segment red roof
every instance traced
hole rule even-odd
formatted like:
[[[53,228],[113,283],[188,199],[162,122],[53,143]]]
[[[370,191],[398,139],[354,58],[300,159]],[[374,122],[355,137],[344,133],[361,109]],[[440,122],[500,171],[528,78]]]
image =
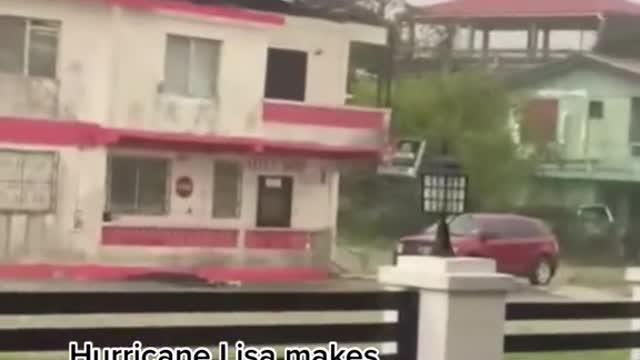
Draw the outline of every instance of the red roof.
[[[420,18],[488,18],[511,17],[577,17],[615,14],[640,15],[640,4],[624,0],[454,0],[446,2],[419,8]]]

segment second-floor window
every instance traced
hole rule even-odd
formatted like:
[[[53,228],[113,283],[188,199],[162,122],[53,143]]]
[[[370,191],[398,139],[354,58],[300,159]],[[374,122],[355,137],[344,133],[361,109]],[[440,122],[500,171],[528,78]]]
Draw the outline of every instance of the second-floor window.
[[[36,77],[54,78],[56,74],[58,38],[60,23],[55,21],[41,20],[7,16],[0,16],[0,62],[0,73],[17,74]]]
[[[214,40],[195,38],[173,35],[168,35],[167,40],[165,63],[165,92],[189,97],[210,98],[217,95],[218,85],[218,74],[222,42]]]
[[[138,215],[161,215],[166,213],[168,209],[168,189],[167,182],[169,175],[169,163],[167,159],[151,157],[117,156],[111,156],[109,160],[108,187],[109,192],[108,201],[108,209],[114,213]]]

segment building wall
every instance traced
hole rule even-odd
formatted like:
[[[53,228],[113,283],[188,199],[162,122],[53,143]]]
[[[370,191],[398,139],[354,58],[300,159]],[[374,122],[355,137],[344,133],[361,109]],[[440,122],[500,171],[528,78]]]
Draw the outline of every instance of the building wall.
[[[55,210],[46,213],[4,212],[0,215],[0,258],[7,259],[43,260],[48,259],[80,260],[91,257],[97,253],[102,225],[102,210],[104,206],[104,179],[106,168],[106,153],[104,149],[81,149],[69,147],[37,146],[17,146],[10,144],[0,144],[0,148],[9,149],[50,151],[57,152],[59,157],[56,177]]]
[[[131,264],[193,265],[201,263],[230,266],[309,266],[313,262],[315,242],[330,243],[331,237],[322,237],[323,233],[334,231],[336,206],[334,196],[335,188],[332,181],[337,173],[329,163],[315,161],[293,162],[281,159],[257,158],[190,153],[155,152],[121,149],[113,149],[109,154],[157,156],[170,160],[169,181],[169,211],[167,215],[155,216],[113,215],[113,221],[104,224],[102,228],[147,229],[165,229],[169,231],[189,230],[208,231],[235,231],[234,237],[239,242],[234,246],[179,246],[176,242],[165,246],[147,246],[135,243],[116,245],[101,244],[98,257],[104,261]],[[290,229],[257,228],[256,219],[258,196],[258,179],[260,175],[293,176],[292,216]],[[214,161],[222,159],[237,161],[243,168],[240,201],[240,216],[235,219],[216,219],[212,217],[213,203],[213,187]],[[299,237],[313,234],[320,235],[309,238],[309,248],[291,248],[287,246],[271,249],[250,248],[246,243],[249,233],[265,235],[271,231],[277,238]],[[188,198],[181,198],[176,194],[175,187],[176,180],[184,176],[190,177],[194,184],[194,193]]]
[[[15,81],[22,81],[24,90],[0,100],[1,115],[54,117],[86,120],[114,126],[156,130],[245,135],[258,135],[261,131],[261,116],[268,46],[308,51],[308,71],[305,103],[321,105],[340,105],[345,104],[349,43],[354,40],[385,44],[385,29],[364,25],[346,24],[310,18],[288,17],[284,26],[259,26],[237,23],[209,17],[201,18],[117,8],[75,0],[65,0],[54,3],[46,0],[8,0],[0,4],[0,14],[62,21],[58,57],[57,79],[43,85],[29,83],[30,79],[16,77]],[[167,34],[222,41],[218,83],[219,95],[215,98],[197,99],[163,94],[166,38]],[[28,112],[22,104],[30,98],[38,103]],[[53,107],[51,91],[58,97],[57,105]],[[29,85],[37,88],[31,92]]]
[[[103,121],[108,108],[110,73],[105,70],[110,68],[110,42],[107,36],[109,9],[83,1],[62,1],[32,0],[28,1],[14,0],[7,0],[0,3],[0,14],[7,15],[55,20],[61,20],[63,24],[59,39],[57,63],[57,104],[51,105],[51,97],[47,96],[35,102],[28,110],[15,105],[24,102],[24,95],[20,92],[15,92],[0,100],[2,115],[41,117],[49,114],[51,118],[78,119],[96,121]],[[12,76],[14,82],[31,82],[35,79]],[[44,83],[54,83],[45,79]],[[47,108],[43,114],[42,107]]]

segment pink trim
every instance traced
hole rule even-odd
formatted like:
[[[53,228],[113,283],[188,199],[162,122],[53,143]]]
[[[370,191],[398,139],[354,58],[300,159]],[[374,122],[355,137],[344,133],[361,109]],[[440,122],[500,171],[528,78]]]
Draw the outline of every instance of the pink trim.
[[[285,17],[275,13],[238,8],[209,5],[200,5],[191,3],[187,1],[172,1],[150,0],[98,0],[106,2],[109,5],[121,6],[131,9],[142,11],[167,11],[207,17],[225,18],[233,20],[246,22],[280,26],[285,24]]]
[[[234,248],[237,246],[238,230],[204,229],[159,228],[143,227],[113,227],[109,226],[102,229],[102,244],[109,246],[149,246],[172,247],[201,247]]]
[[[311,239],[310,238],[311,233],[303,231],[271,231],[251,230],[246,232],[245,239],[245,247],[249,249],[287,250],[305,250],[310,244]]]
[[[94,124],[87,122],[56,120],[17,118],[6,118],[0,117],[0,142],[55,145],[66,146],[70,145],[81,146],[95,146],[110,141],[109,134],[104,132],[99,125]]]
[[[69,146],[121,146],[162,150],[201,152],[263,153],[290,156],[348,159],[349,158],[379,160],[382,149],[350,146],[336,146],[305,142],[283,141],[275,141],[263,138],[239,137],[226,137],[173,132],[165,132],[129,129],[107,128],[89,122],[14,118],[6,118],[0,117],[0,142],[23,144]]]
[[[156,274],[172,274],[191,275],[210,282],[215,281],[273,282],[291,282],[324,280],[328,279],[328,269],[297,267],[275,268],[238,268],[216,267],[182,268],[147,267],[118,266],[112,265],[85,264],[77,265],[54,264],[13,264],[9,265],[0,265],[0,278],[14,280],[39,280],[64,279],[78,281],[122,281],[133,277]]]
[[[348,128],[373,129],[380,130],[384,129],[386,112],[378,110],[364,110],[335,107],[330,107],[312,106],[304,104],[273,102],[266,100],[263,103],[263,118],[265,122],[331,127]]]

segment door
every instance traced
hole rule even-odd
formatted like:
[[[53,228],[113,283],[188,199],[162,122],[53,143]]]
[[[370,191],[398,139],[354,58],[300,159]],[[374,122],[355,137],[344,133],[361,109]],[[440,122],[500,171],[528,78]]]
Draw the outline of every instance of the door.
[[[516,272],[518,262],[521,261],[521,256],[518,252],[518,239],[515,235],[514,226],[511,222],[503,219],[492,219],[483,221],[482,228],[485,235],[483,248],[485,257],[494,259],[496,262],[497,271],[511,274]]]
[[[306,94],[307,60],[307,52],[272,48],[268,50],[266,81],[265,84],[265,97],[269,99],[277,99],[297,101],[304,101]]]
[[[292,201],[293,189],[293,181],[291,177],[279,176],[259,176],[258,181],[257,227],[268,227],[285,228],[291,226]]]

